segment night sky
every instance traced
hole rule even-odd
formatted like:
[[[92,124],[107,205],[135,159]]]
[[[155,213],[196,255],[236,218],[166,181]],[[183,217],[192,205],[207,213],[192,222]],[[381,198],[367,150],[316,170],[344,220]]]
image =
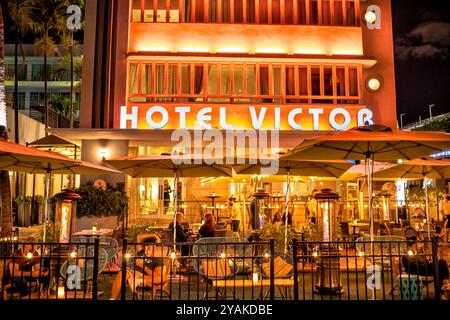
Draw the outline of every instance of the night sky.
[[[401,113],[406,113],[403,119],[405,124],[417,121],[421,115],[422,119],[429,118],[429,104],[435,104],[432,110],[433,116],[450,112],[450,13],[446,1],[438,0],[392,0],[393,12],[396,62],[398,118]]]

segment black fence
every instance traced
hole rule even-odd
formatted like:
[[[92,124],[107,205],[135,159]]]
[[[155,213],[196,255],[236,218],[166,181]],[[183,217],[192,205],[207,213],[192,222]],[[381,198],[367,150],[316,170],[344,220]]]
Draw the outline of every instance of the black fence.
[[[295,239],[287,248],[287,252],[277,252],[274,240],[263,242],[250,242],[236,238],[213,238],[193,243],[129,243],[125,240],[115,249],[101,238],[67,244],[57,243],[1,243],[0,267],[2,276],[0,299],[66,299],[87,300],[94,299],[141,300],[352,300],[440,300],[444,293],[441,288],[448,276],[448,263],[443,259],[448,257],[448,244],[440,244],[436,237],[431,241],[409,241],[379,237],[371,242],[364,238],[351,242],[300,242]],[[116,272],[105,274],[106,266],[112,264],[117,265]]]

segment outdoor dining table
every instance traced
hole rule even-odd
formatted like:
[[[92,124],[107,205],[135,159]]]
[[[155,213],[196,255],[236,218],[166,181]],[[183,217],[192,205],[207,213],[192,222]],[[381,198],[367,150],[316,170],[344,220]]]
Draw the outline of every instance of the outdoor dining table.
[[[257,299],[261,299],[264,300],[268,298],[270,293],[270,288],[271,283],[270,279],[261,279],[258,281],[254,281],[251,279],[230,279],[228,280],[219,280],[213,281],[213,287],[219,289],[218,293],[221,297],[225,298],[227,297],[223,297],[223,291],[227,289],[231,289],[235,297],[236,293],[236,288],[248,288],[261,289]],[[292,299],[291,289],[294,285],[294,279],[280,279],[274,278],[274,284],[275,288],[278,288],[282,299]],[[269,288],[265,293],[264,288]]]
[[[348,225],[353,228],[353,234],[356,234],[356,228],[365,227],[367,227],[371,225],[368,223],[353,223]]]
[[[73,236],[78,237],[76,236],[95,237],[101,237],[112,236],[113,232],[113,230],[111,229],[100,229],[95,232],[92,231],[92,229],[87,229],[80,231],[73,234]]]

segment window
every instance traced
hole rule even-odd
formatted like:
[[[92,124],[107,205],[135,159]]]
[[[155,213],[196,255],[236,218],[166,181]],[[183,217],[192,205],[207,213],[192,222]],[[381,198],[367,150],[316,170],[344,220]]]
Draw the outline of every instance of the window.
[[[335,0],[334,3],[334,25],[343,25],[343,5],[342,0]]]
[[[332,67],[324,67],[324,95],[327,96],[333,96],[333,76]]]
[[[144,94],[150,94],[152,91],[152,65],[150,64],[144,64],[142,70],[142,80],[141,78],[142,83],[141,86],[143,95]],[[137,88],[136,89],[133,88],[135,91]]]
[[[218,66],[216,65],[211,65],[209,66],[208,77],[208,94],[211,95],[217,95],[218,93]]]
[[[251,0],[247,2],[247,23],[255,23],[256,21],[256,12],[255,1]]]
[[[32,67],[32,81],[44,81],[44,66],[41,64],[33,64]],[[48,75],[48,71],[47,69],[47,73]]]
[[[319,16],[318,0],[311,0],[309,4],[310,4],[310,24],[313,25],[318,25],[319,23],[318,14]]]
[[[181,68],[181,94],[188,94],[190,93],[191,77],[191,66],[189,65],[182,65]]]
[[[311,72],[312,90],[312,95],[315,96],[319,96],[321,95],[320,82],[321,84],[320,77],[320,68],[321,67],[315,66],[311,68]]]
[[[137,94],[139,89],[138,84],[138,66],[140,66],[136,63],[132,63],[130,64],[129,73],[129,93],[132,94]],[[148,93],[147,89],[144,93]]]
[[[131,12],[132,16],[131,21],[134,22],[140,22],[141,20],[141,0],[133,0],[132,3],[132,7]],[[147,22],[152,22],[150,21],[144,21]]]
[[[272,0],[272,24],[280,24],[281,22],[281,7],[280,0]]]
[[[349,68],[349,96],[358,96],[358,75],[357,68],[351,67],[353,68]]]
[[[164,79],[165,65],[163,64],[156,64],[155,69],[155,86],[154,90],[155,94],[159,94],[160,95],[164,94]]]
[[[268,22],[268,1],[270,0],[260,0],[259,3],[259,24],[267,24]]]
[[[234,22],[237,23],[243,23],[244,21],[244,16],[243,11],[244,7],[242,2],[247,0],[231,0],[234,1]]]
[[[231,76],[230,71],[231,73],[230,66],[231,65],[221,65],[221,73],[220,71],[221,79],[221,83],[220,81],[221,89],[221,95],[230,95],[231,93]]]
[[[352,1],[346,1],[346,8],[347,18],[346,25],[353,26],[358,25],[356,24],[355,9],[355,3]]]
[[[296,0],[285,0],[285,24],[289,25],[291,24],[295,24],[294,19],[294,1],[298,1]]]
[[[39,107],[44,105],[44,93],[42,92],[31,92],[30,95],[30,107]]]
[[[269,80],[270,82],[269,75],[269,67],[267,66],[260,66],[260,95],[268,95],[270,94],[269,89]]]
[[[286,64],[230,62],[217,63],[203,62],[145,62],[131,62],[129,66],[128,85],[129,101],[138,103],[156,101],[175,102],[187,101],[196,102],[229,102],[282,103],[306,103],[355,104],[359,103],[360,97],[359,91],[361,74],[361,66],[353,65],[312,65],[296,63]]]
[[[218,22],[217,15],[217,0],[209,0],[209,22],[213,23],[217,23]]]
[[[340,25],[359,26],[359,0],[257,0],[208,0],[132,0],[130,22],[174,22],[201,23],[205,22],[212,23],[247,23],[269,24],[334,25]]]
[[[230,23],[230,3],[231,0],[222,0],[222,22],[225,23]]]
[[[172,0],[170,1],[169,22],[180,22],[180,18],[179,11],[180,13],[179,6],[179,0]]]
[[[238,64],[240,65],[234,65],[234,92],[232,92],[236,95],[243,95],[244,91],[244,80],[243,65]]]
[[[250,96],[251,95],[256,95],[256,66],[254,65],[247,65],[246,74],[247,85],[246,88],[246,94]]]
[[[330,1],[323,1],[321,2],[322,8],[322,20],[321,24],[324,25],[331,25],[331,14]]]
[[[282,75],[281,66],[273,66],[273,93],[275,96],[279,96],[282,95]]]

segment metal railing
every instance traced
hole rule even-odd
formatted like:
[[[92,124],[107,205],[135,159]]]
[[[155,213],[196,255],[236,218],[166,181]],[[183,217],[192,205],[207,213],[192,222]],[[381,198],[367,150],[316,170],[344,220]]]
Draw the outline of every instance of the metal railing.
[[[55,299],[62,300],[96,300],[98,296],[98,273],[100,265],[104,259],[99,250],[99,238],[93,242],[79,243],[58,243],[10,242],[0,243],[0,274],[1,278],[0,289],[0,300],[51,300]]]
[[[439,243],[437,237],[430,241],[408,241],[392,237],[378,237],[372,242],[360,237],[357,241],[335,242],[308,242],[293,240],[291,253],[277,252],[274,240],[266,242],[248,242],[242,239],[223,238],[219,241],[187,243],[130,243],[124,240],[115,259],[120,268],[110,276],[99,277],[104,265],[98,238],[95,242],[62,244],[13,243],[1,244],[9,250],[3,250],[0,259],[3,275],[0,299],[59,299],[182,300],[345,300],[440,300],[443,279],[448,279],[448,263],[441,258],[448,258],[448,245]],[[27,252],[20,254],[20,247]]]

